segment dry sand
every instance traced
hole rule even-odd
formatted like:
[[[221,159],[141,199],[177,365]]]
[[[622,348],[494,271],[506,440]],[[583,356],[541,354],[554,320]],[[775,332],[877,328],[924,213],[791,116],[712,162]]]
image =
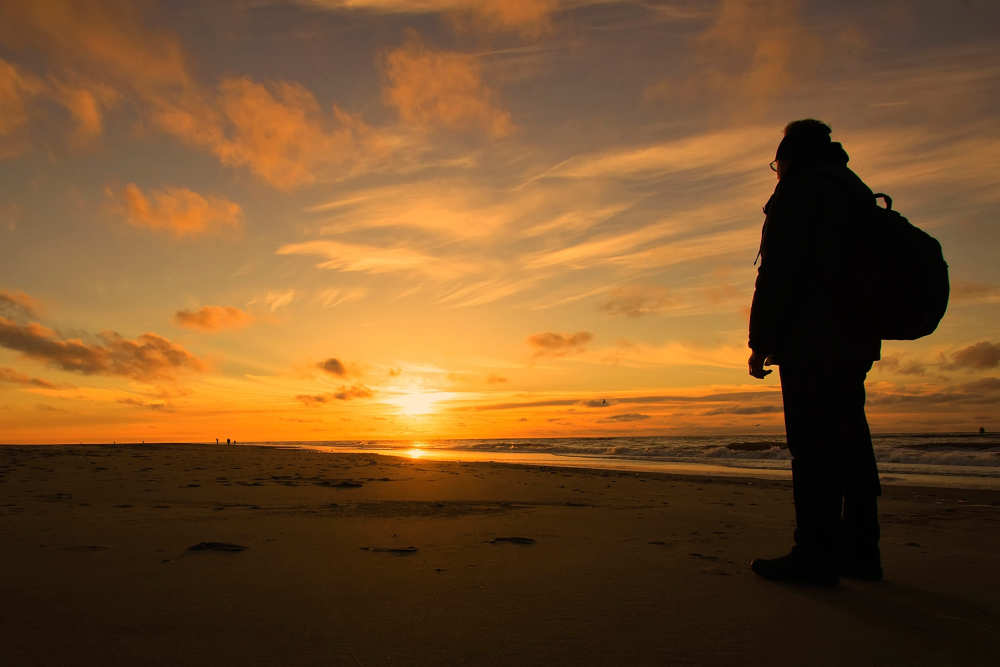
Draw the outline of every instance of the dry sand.
[[[996,665],[1000,626],[1000,494],[995,492],[887,487],[882,506],[885,583],[844,582],[834,590],[772,584],[755,577],[745,564],[752,556],[777,555],[789,545],[792,516],[789,484],[780,482],[476,463],[453,463],[243,446],[145,445],[141,446],[1,446],[0,454],[0,663],[6,665],[628,665]]]

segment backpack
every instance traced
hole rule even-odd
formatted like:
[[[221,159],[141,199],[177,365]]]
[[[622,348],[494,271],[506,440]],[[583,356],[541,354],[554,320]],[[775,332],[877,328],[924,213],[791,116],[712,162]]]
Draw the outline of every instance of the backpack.
[[[867,332],[884,340],[915,340],[933,332],[946,311],[950,291],[947,265],[939,242],[933,237],[912,224],[892,207],[892,198],[883,193],[877,193],[858,233],[861,237],[855,247],[849,270],[852,298]],[[879,197],[885,201],[885,208],[878,205]]]

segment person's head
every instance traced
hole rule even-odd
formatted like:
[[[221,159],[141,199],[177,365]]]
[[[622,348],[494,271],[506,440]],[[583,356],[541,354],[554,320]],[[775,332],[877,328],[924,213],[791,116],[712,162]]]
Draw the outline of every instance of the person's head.
[[[831,128],[823,122],[813,119],[802,119],[790,123],[785,127],[783,140],[779,143],[775,156],[776,171],[780,180],[793,166],[799,166],[824,161],[847,163],[847,156],[840,144],[831,141]]]

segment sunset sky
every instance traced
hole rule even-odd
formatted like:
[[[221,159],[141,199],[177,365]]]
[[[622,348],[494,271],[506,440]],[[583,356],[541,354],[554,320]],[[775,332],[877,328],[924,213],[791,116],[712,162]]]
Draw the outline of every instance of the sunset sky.
[[[888,342],[868,384],[870,418],[875,431],[957,431],[1000,427],[1000,270],[997,221],[1000,216],[1000,5],[988,0],[924,1],[260,0],[147,2],[12,0],[0,14],[0,442],[147,440],[296,440],[781,432],[777,372],[761,383],[746,375],[746,326],[764,203],[776,183],[768,165],[786,122],[807,116],[825,120],[851,155],[850,165],[874,190],[889,192],[899,210],[940,240],[951,268],[952,302],[938,332],[917,342]]]

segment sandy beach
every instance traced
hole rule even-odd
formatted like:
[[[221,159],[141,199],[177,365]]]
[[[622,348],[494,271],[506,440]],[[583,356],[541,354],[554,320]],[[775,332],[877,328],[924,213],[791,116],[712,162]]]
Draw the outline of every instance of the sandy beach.
[[[788,482],[413,459],[260,447],[164,444],[117,446],[0,446],[0,633],[5,665],[745,665],[987,665],[996,659],[1000,626],[1000,492],[887,486],[882,504],[884,583],[844,581],[834,590],[777,585],[756,578],[745,565],[751,557],[782,553],[790,544],[792,509]]]

